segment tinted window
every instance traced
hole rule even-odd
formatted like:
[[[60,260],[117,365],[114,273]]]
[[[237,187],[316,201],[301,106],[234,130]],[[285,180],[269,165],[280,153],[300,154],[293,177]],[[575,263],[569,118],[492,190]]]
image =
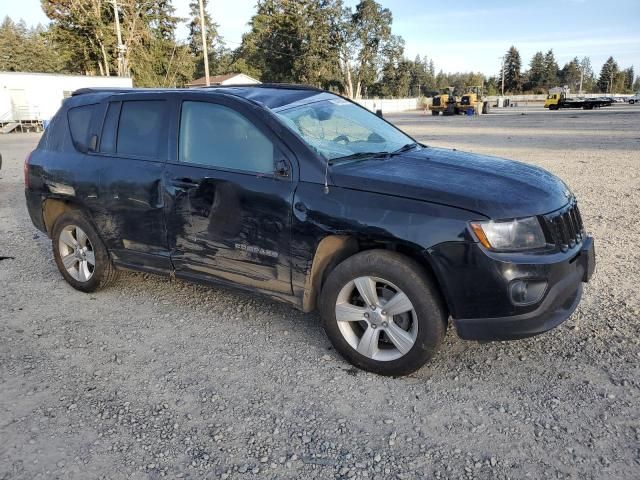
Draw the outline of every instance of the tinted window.
[[[73,143],[76,149],[85,152],[87,151],[89,127],[95,105],[93,104],[68,109],[67,115],[69,123],[69,127]]]
[[[229,169],[233,169],[257,173],[272,173],[274,169],[274,145],[265,135],[244,117],[230,108],[215,104],[200,102],[184,102],[182,108],[180,134],[179,158],[181,162],[185,162]]]
[[[161,160],[167,157],[167,126],[168,120],[166,102],[149,100],[147,101],[128,101],[122,102],[117,138],[117,154],[122,155],[142,157]]]

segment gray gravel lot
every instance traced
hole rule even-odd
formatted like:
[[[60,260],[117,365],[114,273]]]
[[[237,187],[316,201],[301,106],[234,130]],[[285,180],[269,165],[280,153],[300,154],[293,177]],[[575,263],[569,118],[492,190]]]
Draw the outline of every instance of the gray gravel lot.
[[[460,341],[451,328],[439,355],[414,376],[399,379],[385,378],[352,369],[331,348],[314,314],[306,315],[263,298],[127,272],[114,287],[89,295],[75,291],[63,281],[53,261],[49,240],[30,224],[23,200],[22,160],[39,138],[33,134],[0,135],[0,151],[5,159],[0,174],[0,257],[12,257],[0,261],[0,479],[69,478],[294,478],[505,479],[509,478],[640,479],[640,247],[640,108],[623,105],[597,111],[553,112],[513,109],[478,118],[426,116],[415,112],[387,117],[425,143],[513,158],[545,167],[564,178],[578,196],[585,223],[595,237],[599,266],[579,308],[567,323],[547,334],[517,342],[482,344]]]

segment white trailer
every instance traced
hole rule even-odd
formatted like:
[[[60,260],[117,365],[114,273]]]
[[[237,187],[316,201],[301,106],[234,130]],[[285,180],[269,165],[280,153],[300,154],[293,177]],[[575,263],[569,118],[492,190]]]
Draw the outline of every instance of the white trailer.
[[[64,98],[70,96],[73,91],[81,88],[94,87],[117,87],[132,88],[132,78],[50,74],[19,72],[0,72],[0,133],[7,133],[15,129],[28,130],[41,128],[44,121],[50,120],[60,106]]]

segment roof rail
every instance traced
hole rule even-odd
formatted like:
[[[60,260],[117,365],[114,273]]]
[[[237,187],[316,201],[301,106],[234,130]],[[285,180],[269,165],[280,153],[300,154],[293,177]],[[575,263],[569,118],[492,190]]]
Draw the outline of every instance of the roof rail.
[[[169,92],[206,89],[219,89],[221,90],[229,88],[267,88],[297,90],[309,90],[322,92],[325,90],[309,85],[285,83],[262,83],[260,84],[248,84],[226,85],[216,85],[197,87],[185,89],[181,88],[145,88],[123,87],[87,87],[78,89],[72,92],[72,96],[76,96],[97,93],[118,93],[141,92]]]
[[[117,93],[138,92],[142,92],[169,91],[173,91],[177,89],[173,88],[145,88],[123,87],[85,87],[73,91],[71,95],[75,96],[94,93]]]
[[[239,84],[217,85],[203,86],[194,88],[209,89],[239,88],[266,88],[285,89],[302,90],[325,91],[319,88],[309,85],[304,84],[284,83],[260,83],[258,84]]]

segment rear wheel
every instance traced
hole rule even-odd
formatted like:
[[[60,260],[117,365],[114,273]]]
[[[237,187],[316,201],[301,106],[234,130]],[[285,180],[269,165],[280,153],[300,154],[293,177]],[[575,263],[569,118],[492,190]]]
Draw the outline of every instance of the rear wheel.
[[[635,100],[631,99],[629,100],[629,104],[633,105],[635,102]]]
[[[439,115],[439,111],[433,110],[431,112],[433,116],[437,116]]]
[[[384,375],[406,375],[420,368],[433,357],[444,337],[447,324],[445,310],[433,284],[419,265],[403,255],[382,250],[371,250],[356,254],[340,264],[331,272],[322,290],[320,307],[324,330],[338,352],[352,364],[365,370]]]
[[[71,211],[61,215],[56,221],[52,233],[52,243],[55,262],[66,281],[76,289],[86,292],[91,292],[107,285],[115,280],[117,276],[117,271],[113,265],[106,249],[94,228],[78,211]]]

